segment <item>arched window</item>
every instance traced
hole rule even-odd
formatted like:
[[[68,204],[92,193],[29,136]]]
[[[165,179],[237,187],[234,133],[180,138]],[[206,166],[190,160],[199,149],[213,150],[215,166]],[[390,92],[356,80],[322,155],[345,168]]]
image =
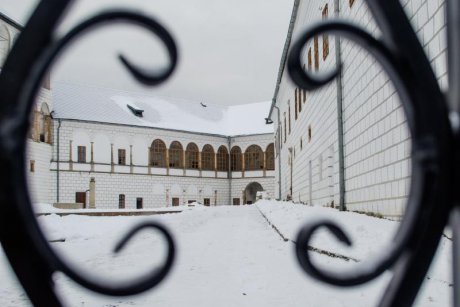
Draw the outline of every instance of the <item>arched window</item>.
[[[186,148],[186,168],[191,169],[198,169],[199,167],[199,152],[198,147],[197,145],[193,143],[189,143]]]
[[[261,170],[264,168],[263,157],[263,152],[261,148],[256,145],[252,145],[247,148],[247,149],[245,153],[245,169],[249,171],[252,170]]]
[[[266,161],[266,169],[269,170],[273,170],[275,169],[274,150],[274,144],[272,143],[267,146],[265,155]]]
[[[214,170],[215,168],[215,155],[213,147],[210,145],[208,144],[204,146],[201,154],[202,170]]]
[[[45,142],[51,144],[52,140],[52,123],[49,109],[48,104],[44,102],[41,106],[39,117],[39,135],[38,140],[41,142]]]
[[[156,167],[166,167],[166,146],[164,142],[161,140],[157,139],[153,141],[150,151],[150,165]]]
[[[242,152],[240,147],[236,146],[231,149],[231,170],[234,171],[241,171],[242,169]]]
[[[226,147],[224,146],[220,146],[218,150],[217,157],[217,170],[220,171],[228,171],[228,151]]]
[[[182,144],[177,141],[175,141],[171,143],[169,150],[169,167],[174,168],[183,168],[183,149]]]

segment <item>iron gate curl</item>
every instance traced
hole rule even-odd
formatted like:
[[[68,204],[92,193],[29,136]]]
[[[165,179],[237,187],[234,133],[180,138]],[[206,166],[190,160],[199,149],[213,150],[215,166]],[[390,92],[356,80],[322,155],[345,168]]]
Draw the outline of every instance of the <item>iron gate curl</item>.
[[[291,48],[288,61],[288,70],[294,82],[303,89],[314,90],[326,85],[341,73],[340,68],[324,76],[314,76],[303,70],[301,60],[303,46],[315,35],[326,33],[338,35],[350,40],[367,50],[382,66],[392,81],[401,99],[411,133],[412,145],[412,182],[406,212],[392,245],[374,264],[352,272],[334,273],[318,267],[312,263],[306,248],[314,232],[320,228],[327,228],[341,241],[350,245],[351,241],[338,224],[331,221],[321,221],[303,227],[299,233],[296,248],[298,259],[303,269],[317,279],[337,286],[351,286],[368,282],[389,269],[393,270],[393,277],[379,306],[407,306],[412,305],[434,256],[444,228],[451,216],[454,233],[454,299],[456,307],[460,304],[459,277],[459,247],[457,234],[460,233],[459,193],[455,193],[459,173],[458,166],[460,90],[460,4],[456,1],[448,0],[448,27],[449,91],[447,95],[442,92],[423,49],[398,0],[367,0],[368,5],[383,35],[377,39],[358,26],[339,20],[319,23],[306,30]],[[136,80],[147,85],[157,85],[170,77],[177,64],[177,47],[169,32],[152,18],[125,11],[112,11],[95,16],[80,24],[57,41],[53,35],[56,26],[73,0],[43,0],[39,4],[17,41],[0,74],[0,166],[3,171],[0,176],[0,240],[10,263],[33,304],[37,306],[62,306],[54,290],[52,275],[59,270],[83,286],[95,292],[116,296],[132,295],[151,289],[163,280],[173,264],[175,250],[173,238],[165,227],[156,223],[144,223],[133,228],[114,249],[117,253],[139,231],[146,228],[157,229],[164,237],[169,250],[164,264],[132,284],[119,286],[97,283],[71,268],[52,251],[38,225],[33,212],[27,188],[24,162],[27,131],[30,125],[29,117],[41,80],[56,58],[73,40],[96,26],[120,21],[133,23],[149,30],[163,42],[169,55],[169,66],[158,72],[146,72],[135,66],[123,55],[119,56],[121,63]]]

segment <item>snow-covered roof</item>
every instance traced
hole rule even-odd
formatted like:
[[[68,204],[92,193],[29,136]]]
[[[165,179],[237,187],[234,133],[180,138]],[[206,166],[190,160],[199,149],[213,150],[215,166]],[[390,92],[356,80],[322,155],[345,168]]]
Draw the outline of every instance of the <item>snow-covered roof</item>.
[[[273,133],[273,126],[265,123],[264,116],[270,108],[270,101],[232,106],[222,106],[198,102],[194,102],[178,99],[150,96],[144,93],[137,93],[57,82],[53,86],[54,118],[70,119],[159,128],[229,136]],[[133,110],[141,110],[143,116],[135,115]]]

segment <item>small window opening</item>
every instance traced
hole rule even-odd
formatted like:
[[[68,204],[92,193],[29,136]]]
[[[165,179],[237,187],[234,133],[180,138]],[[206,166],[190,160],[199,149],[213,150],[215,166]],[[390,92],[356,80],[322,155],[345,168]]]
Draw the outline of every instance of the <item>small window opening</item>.
[[[143,117],[143,112],[145,111],[133,105],[127,104],[127,106],[135,116],[139,117]]]
[[[123,194],[119,194],[119,209],[125,209],[125,195]]]
[[[173,197],[172,200],[172,206],[179,206],[179,198],[175,197]]]
[[[143,198],[137,198],[136,201],[136,208],[138,209],[142,209],[143,207]]]

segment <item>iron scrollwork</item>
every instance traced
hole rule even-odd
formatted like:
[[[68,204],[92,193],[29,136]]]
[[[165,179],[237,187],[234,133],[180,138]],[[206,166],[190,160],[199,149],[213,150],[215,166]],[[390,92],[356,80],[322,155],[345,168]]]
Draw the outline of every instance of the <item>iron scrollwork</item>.
[[[304,46],[313,37],[320,34],[332,34],[351,41],[370,53],[382,67],[392,82],[400,98],[406,117],[411,136],[412,146],[411,158],[412,164],[411,186],[405,213],[398,230],[393,239],[393,244],[371,263],[362,266],[352,271],[338,272],[331,272],[312,263],[307,247],[314,233],[320,228],[326,228],[340,241],[348,245],[352,243],[341,227],[332,221],[324,220],[303,226],[297,235],[296,254],[301,267],[314,278],[333,285],[346,287],[365,283],[377,277],[387,270],[392,269],[393,276],[378,306],[408,306],[412,305],[426,275],[451,212],[455,205],[454,194],[454,178],[457,161],[455,161],[458,126],[451,125],[447,98],[442,92],[423,49],[399,1],[395,0],[366,0],[367,4],[381,31],[381,37],[377,38],[355,25],[341,20],[324,21],[313,26],[303,32],[291,48],[287,64],[289,73],[295,84],[304,89],[312,91],[329,83],[342,71],[340,65],[335,70],[324,75],[313,75],[302,68],[301,58]]]
[[[128,22],[145,28],[157,37],[165,46],[169,57],[169,65],[160,71],[146,71],[133,64],[123,55],[118,56],[121,63],[136,80],[146,85],[152,86],[162,83],[172,74],[177,64],[178,52],[173,38],[165,28],[152,18],[140,14],[127,11],[113,11],[102,13],[83,22],[58,39],[54,39],[54,31],[59,21],[73,1],[69,0],[48,0],[40,2],[15,44],[11,53],[4,65],[0,77],[0,164],[3,170],[0,180],[1,184],[0,200],[2,204],[0,218],[0,241],[13,269],[34,306],[63,306],[54,290],[52,275],[56,272],[62,272],[87,289],[103,294],[115,296],[123,296],[137,294],[153,288],[164,279],[172,267],[175,256],[175,244],[172,236],[166,227],[156,222],[147,222],[136,226],[127,233],[115,247],[114,252],[118,253],[139,231],[149,228],[158,231],[165,240],[167,247],[167,254],[163,263],[139,279],[124,285],[114,285],[94,281],[73,269],[52,250],[44,236],[35,217],[28,192],[24,162],[25,158],[26,139],[30,124],[29,115],[34,105],[35,97],[41,86],[42,79],[60,53],[81,35],[97,26],[119,22]]]

